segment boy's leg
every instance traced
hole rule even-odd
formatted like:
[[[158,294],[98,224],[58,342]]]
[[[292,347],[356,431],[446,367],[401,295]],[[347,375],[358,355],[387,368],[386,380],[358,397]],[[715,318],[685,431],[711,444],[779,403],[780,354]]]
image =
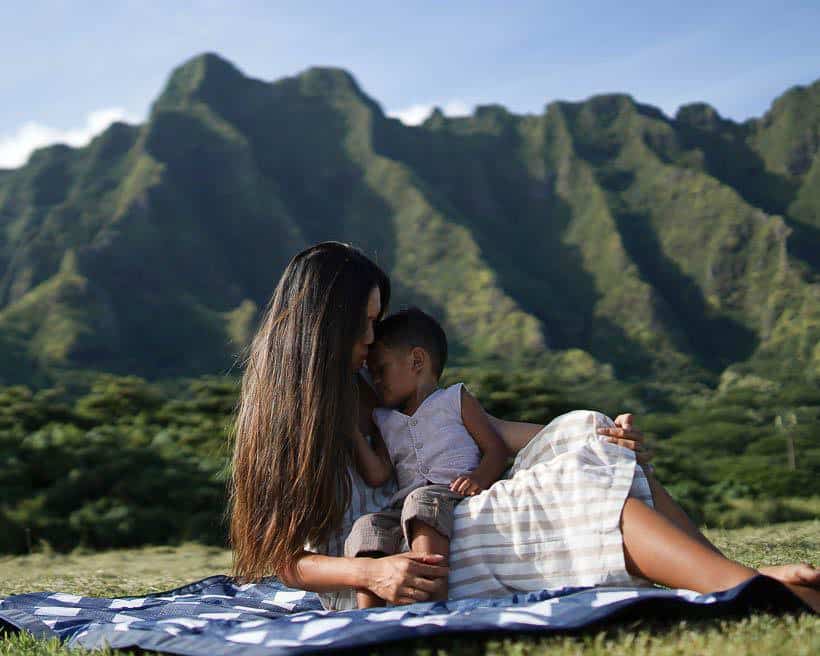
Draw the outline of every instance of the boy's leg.
[[[357,589],[356,595],[357,603],[357,608],[361,609],[365,608],[382,607],[386,606],[386,601],[371,591],[364,589]],[[388,554],[378,551],[371,551],[369,552],[360,552],[357,557],[382,557]]]
[[[419,519],[411,519],[410,524],[410,547],[412,551],[440,554],[446,557],[442,564],[447,564],[446,558],[449,554],[450,539]],[[448,582],[446,578],[441,578],[435,580],[436,586],[429,597],[433,601],[448,599]]]
[[[358,609],[362,609],[380,607],[384,607],[386,604],[385,600],[378,597],[378,595],[366,590],[357,590],[356,595]]]
[[[367,514],[360,517],[354,523],[344,545],[344,554],[348,557],[380,557],[398,552],[402,529],[400,523],[401,509],[388,509],[380,512]],[[386,605],[385,601],[377,595],[366,589],[356,589],[357,608],[381,607]]]
[[[432,484],[412,490],[405,499],[403,504],[401,521],[409,547],[412,551],[440,554],[448,558],[454,518],[454,506],[464,497],[449,490],[449,486],[442,484]],[[446,600],[448,596],[448,580],[437,578],[435,590],[431,594],[431,600]]]

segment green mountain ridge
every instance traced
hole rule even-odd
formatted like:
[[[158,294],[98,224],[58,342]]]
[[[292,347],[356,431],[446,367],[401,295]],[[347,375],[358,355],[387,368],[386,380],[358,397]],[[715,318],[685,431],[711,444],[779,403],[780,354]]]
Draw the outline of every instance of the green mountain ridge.
[[[624,94],[599,95],[582,102],[553,102],[539,115],[515,115],[500,105],[479,106],[470,117],[450,118],[435,110],[421,126],[411,127],[387,116],[344,70],[318,67],[271,83],[251,79],[218,55],[204,54],[175,69],[142,126],[115,123],[83,149],[55,146],[36,151],[24,167],[0,172],[0,382],[36,382],[58,369],[89,368],[156,378],[228,371],[235,367],[285,263],[300,248],[324,238],[357,243],[387,269],[396,286],[396,305],[418,302],[444,320],[457,359],[505,358],[524,362],[567,349],[582,349],[623,377],[691,378],[715,382],[724,370],[772,377],[820,378],[820,82],[786,91],[762,118],[735,124],[701,102],[683,106],[673,118]]]

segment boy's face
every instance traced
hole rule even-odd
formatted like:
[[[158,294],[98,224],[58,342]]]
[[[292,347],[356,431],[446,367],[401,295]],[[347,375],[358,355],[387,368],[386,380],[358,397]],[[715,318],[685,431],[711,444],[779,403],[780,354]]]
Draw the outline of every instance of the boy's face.
[[[412,361],[412,353],[411,349],[390,348],[379,342],[375,342],[370,348],[367,359],[367,365],[377,391],[385,407],[395,407],[403,405],[414,393],[416,389],[416,377],[413,370]]]

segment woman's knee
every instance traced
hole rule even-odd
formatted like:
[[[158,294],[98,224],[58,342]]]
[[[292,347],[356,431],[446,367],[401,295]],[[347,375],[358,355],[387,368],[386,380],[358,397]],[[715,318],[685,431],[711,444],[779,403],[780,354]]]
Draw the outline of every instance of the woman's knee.
[[[589,424],[596,428],[614,426],[614,421],[606,415],[596,410],[584,409],[578,409],[560,415],[552,420],[546,427],[557,426],[564,424],[573,424],[582,423]]]

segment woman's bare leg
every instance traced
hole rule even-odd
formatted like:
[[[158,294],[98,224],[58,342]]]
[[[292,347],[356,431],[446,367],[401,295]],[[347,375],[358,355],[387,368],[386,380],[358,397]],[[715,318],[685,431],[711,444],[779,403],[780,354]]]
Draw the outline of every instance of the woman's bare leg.
[[[726,558],[684,531],[658,512],[636,499],[627,497],[621,516],[621,527],[627,572],[670,587],[689,589],[704,593],[728,589],[756,575],[758,571]],[[814,610],[820,612],[820,573],[807,579],[807,585],[797,585],[792,582],[776,576],[775,569],[764,572],[781,580]]]
[[[730,560],[716,553],[684,531],[658,512],[653,510],[637,499],[627,498],[623,510],[621,520],[626,565],[629,572],[673,588],[684,588],[702,592],[708,592],[730,588],[755,575],[755,570]]]
[[[645,474],[652,494],[655,509],[682,530],[714,551],[720,554],[720,550],[703,535],[685,512],[669,494],[651,472],[644,469]],[[544,425],[513,421],[507,421],[488,415],[493,426],[499,433],[511,452],[516,453],[525,447],[533,437],[544,429]]]
[[[721,551],[704,536],[684,511],[663,487],[651,471],[644,470],[651,491],[655,510],[661,514],[683,531],[717,553],[723,555]]]

